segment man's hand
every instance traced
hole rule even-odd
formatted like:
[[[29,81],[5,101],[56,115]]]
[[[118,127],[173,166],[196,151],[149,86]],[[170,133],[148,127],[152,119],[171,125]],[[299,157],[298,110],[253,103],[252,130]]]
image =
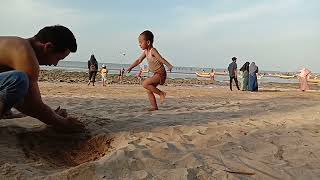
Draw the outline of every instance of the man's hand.
[[[59,116],[59,121],[58,119],[56,120],[62,123],[60,124],[56,125],[52,125],[54,126],[52,127],[58,131],[67,132],[83,132],[85,131],[85,127],[83,123],[78,120],[77,118],[73,117],[67,117],[65,118],[61,116]]]
[[[61,116],[66,118],[68,115],[66,109],[61,109],[59,105],[58,107],[55,111],[55,113],[56,113]]]
[[[60,130],[66,131],[70,131],[74,132],[75,131],[79,132],[80,131],[84,131],[85,127],[83,123],[78,120],[77,118],[73,117],[68,117],[68,115],[66,109],[61,109],[60,106],[55,110],[56,116],[56,121],[60,123],[54,128],[58,128]]]
[[[66,128],[72,130],[84,130],[85,127],[83,123],[78,120],[77,118],[73,117],[68,117],[64,119],[67,121],[67,125]]]

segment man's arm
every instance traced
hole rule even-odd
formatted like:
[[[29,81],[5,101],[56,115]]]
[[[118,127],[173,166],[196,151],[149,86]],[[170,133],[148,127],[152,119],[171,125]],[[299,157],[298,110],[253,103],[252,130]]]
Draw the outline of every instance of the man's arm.
[[[37,82],[30,82],[29,90],[22,104],[17,105],[16,108],[22,113],[35,118],[38,119],[46,124],[50,125],[61,126],[67,125],[67,122],[65,122],[63,117],[60,116],[56,113],[48,106],[44,104],[41,98],[39,89],[38,84]]]
[[[30,44],[23,41],[19,40],[18,45],[16,45],[21,47],[17,50],[15,54],[14,53],[7,64],[12,68],[24,72],[28,75],[29,79],[29,87],[27,95],[26,95],[22,104],[16,105],[16,108],[23,113],[38,119],[43,122],[47,124],[54,125],[72,127],[78,127],[75,121],[73,123],[71,118],[65,118],[61,116],[50,108],[50,107],[43,103],[38,85],[39,69],[39,64],[35,54]]]

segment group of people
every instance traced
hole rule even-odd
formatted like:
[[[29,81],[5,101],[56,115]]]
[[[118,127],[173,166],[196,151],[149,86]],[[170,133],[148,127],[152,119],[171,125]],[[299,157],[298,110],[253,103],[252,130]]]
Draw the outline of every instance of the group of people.
[[[26,39],[18,37],[0,37],[0,117],[13,107],[24,114],[35,118],[49,125],[71,130],[84,128],[83,124],[73,117],[69,117],[65,110],[59,107],[54,110],[44,103],[42,100],[38,83],[40,69],[39,65],[56,65],[71,53],[77,52],[77,43],[73,33],[66,27],[59,25],[43,27],[35,36]],[[157,49],[153,46],[154,36],[151,31],[146,30],[139,35],[138,39],[140,47],[143,51],[139,58],[133,62],[131,66],[125,71],[129,72],[135,67],[139,65],[145,59],[147,59],[149,70],[154,73],[153,76],[146,78],[142,83],[147,92],[151,106],[150,111],[159,110],[155,96],[156,95],[160,96],[160,104],[165,101],[166,93],[158,88],[158,85],[163,85],[167,77],[167,72],[164,65],[167,65],[167,70],[171,72],[173,66],[164,58],[160,54]],[[253,61],[250,65],[248,61],[239,69],[242,73],[241,82],[241,90],[258,91],[258,85],[257,78],[258,68]],[[89,81],[88,85],[94,84],[96,75],[98,71],[98,63],[93,54],[88,62],[89,76]],[[232,81],[234,80],[238,90],[240,90],[237,78],[238,73],[236,59],[234,56],[228,68],[230,77],[230,90],[232,90]],[[103,83],[104,87],[108,70],[103,65],[101,71]],[[301,73],[301,82],[306,83],[305,78],[311,73],[306,70]],[[125,70],[121,69],[119,74],[123,77]]]
[[[95,86],[94,84],[96,81],[96,76],[98,72],[98,63],[94,55],[92,54],[88,62],[89,78],[88,86],[92,83],[93,86]],[[105,64],[103,64],[100,71],[101,76],[102,86],[106,86],[107,82],[107,78],[108,70]]]
[[[18,37],[0,37],[0,117],[13,107],[24,114],[35,118],[47,124],[63,130],[67,129],[72,130],[84,129],[84,125],[75,118],[68,116],[65,109],[61,109],[60,106],[55,110],[51,108],[42,101],[38,81],[40,69],[40,65],[57,65],[60,60],[62,60],[70,54],[77,51],[77,43],[73,33],[67,27],[60,25],[43,27],[35,36],[26,39]],[[165,83],[167,75],[164,64],[171,73],[173,66],[165,59],[164,59],[153,45],[154,40],[154,36],[152,32],[147,30],[141,33],[138,39],[140,47],[143,51],[140,57],[126,70],[129,72],[146,58],[149,65],[149,71],[154,72],[153,76],[148,78],[143,81],[143,86],[147,91],[151,106],[150,111],[158,110],[155,94],[160,96],[160,102],[163,103],[167,94],[156,87]],[[94,84],[96,75],[98,71],[98,63],[93,54],[88,62],[89,76],[89,81],[88,85]],[[106,80],[107,69],[104,65],[101,70],[102,78]],[[124,75],[124,70],[121,70],[121,74]]]
[[[257,74],[259,72],[258,67],[253,61],[251,64],[248,62],[247,62],[240,68],[240,72],[241,78],[240,76],[241,82],[240,86],[242,91],[249,91],[253,92],[258,91],[258,87]],[[236,64],[237,58],[235,57],[233,57],[231,62],[228,67],[229,74],[230,80],[230,89],[232,92],[232,83],[234,79],[236,86],[238,90],[240,90],[238,82],[238,78],[237,63]]]
[[[93,86],[95,86],[96,78],[97,73],[98,75],[98,63],[94,55],[91,55],[90,59],[88,61],[88,71],[89,77],[88,86],[92,83]],[[106,65],[104,63],[101,67],[100,71],[102,86],[106,86],[107,82],[107,78],[108,70]],[[141,84],[143,77],[143,70],[141,67],[140,70],[136,73],[135,77],[139,80],[140,84]],[[119,83],[120,81],[121,83],[125,74],[125,69],[123,68],[119,70],[118,79]]]

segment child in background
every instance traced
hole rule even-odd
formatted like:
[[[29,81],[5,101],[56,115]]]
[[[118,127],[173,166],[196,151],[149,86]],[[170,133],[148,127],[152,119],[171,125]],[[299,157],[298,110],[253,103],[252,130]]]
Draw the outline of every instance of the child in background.
[[[311,71],[305,68],[304,67],[301,71],[300,69],[300,74],[298,76],[300,83],[300,90],[303,91],[309,90],[308,80],[311,73]]]
[[[106,86],[107,77],[108,71],[106,67],[107,66],[103,64],[102,67],[101,71],[100,71],[102,79],[102,86]]]
[[[119,71],[118,77],[118,81],[121,81],[121,68]]]
[[[140,84],[141,84],[142,79],[142,75],[143,71],[141,67],[138,73],[135,74],[137,75],[135,75],[137,79],[138,79]]]
[[[213,80],[214,80],[214,78],[215,74],[214,69],[211,69],[210,75],[210,79]]]
[[[121,81],[122,81],[125,73],[125,69],[123,68],[122,67],[121,74]]]
[[[129,67],[127,71],[129,72],[135,67],[141,63],[146,57],[149,65],[149,71],[153,72],[154,74],[153,76],[148,78],[143,82],[143,86],[147,91],[148,96],[150,103],[152,107],[148,110],[150,111],[154,111],[159,109],[158,108],[154,93],[160,96],[160,103],[162,104],[164,101],[166,94],[165,92],[158,89],[157,87],[159,84],[162,85],[165,83],[166,77],[167,76],[164,64],[167,66],[170,73],[173,67],[173,66],[159,54],[159,53],[153,46],[154,36],[152,32],[147,30],[143,32],[142,32],[139,37],[139,44],[143,52],[139,58]]]

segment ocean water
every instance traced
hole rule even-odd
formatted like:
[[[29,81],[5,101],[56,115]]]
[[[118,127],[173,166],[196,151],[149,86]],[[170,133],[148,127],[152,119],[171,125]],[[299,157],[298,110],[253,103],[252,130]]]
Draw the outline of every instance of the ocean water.
[[[188,67],[174,67],[171,73],[168,72],[168,77],[174,79],[179,78],[186,79],[190,78],[207,79],[207,78],[198,77],[195,73],[196,72],[202,72],[204,69],[206,72],[210,72],[211,70],[210,68]],[[87,62],[71,61],[60,61],[57,66],[41,66],[41,69],[49,70],[58,69],[74,72],[86,72],[88,71]],[[109,74],[119,74],[120,69],[125,68],[123,69],[127,69],[130,65],[131,64],[126,64],[106,63],[99,63],[99,67],[100,67],[104,64],[106,65],[108,70],[109,70]],[[257,81],[264,82],[289,83],[296,83],[299,81],[296,79],[283,79],[276,77],[271,77],[265,76]],[[214,80],[221,81],[229,81],[229,79],[228,75],[216,75]],[[140,67],[138,66],[131,71],[129,75],[134,75],[139,72]],[[217,72],[222,72],[226,71],[226,69],[213,69]],[[149,73],[150,76],[153,73]],[[266,73],[268,72],[263,72]]]

